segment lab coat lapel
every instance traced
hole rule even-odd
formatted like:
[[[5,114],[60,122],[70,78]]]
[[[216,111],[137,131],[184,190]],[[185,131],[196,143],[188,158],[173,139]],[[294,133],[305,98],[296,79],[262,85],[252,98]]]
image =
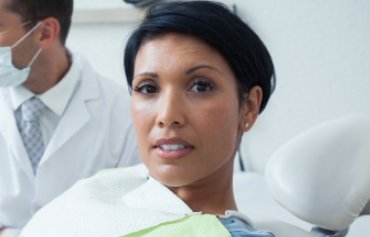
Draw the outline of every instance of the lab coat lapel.
[[[70,102],[57,127],[46,149],[42,159],[40,162],[40,165],[50,158],[50,157],[66,143],[90,120],[91,116],[87,108],[87,104],[92,100],[100,97],[99,85],[98,85],[96,77],[90,73],[88,73],[92,71],[87,69],[86,73],[83,73],[83,77],[77,86],[76,90],[72,97]]]
[[[149,178],[147,182],[128,194],[124,197],[124,201],[128,206],[136,208],[171,214],[191,214],[192,210],[179,198],[172,192],[153,178]]]
[[[33,171],[29,160],[27,152],[25,148],[17,127],[15,117],[9,100],[10,96],[8,92],[2,91],[0,93],[0,109],[1,113],[0,120],[0,132],[4,137],[8,147],[9,147],[11,156],[17,161],[19,165],[25,173],[29,176],[30,180],[34,179]]]

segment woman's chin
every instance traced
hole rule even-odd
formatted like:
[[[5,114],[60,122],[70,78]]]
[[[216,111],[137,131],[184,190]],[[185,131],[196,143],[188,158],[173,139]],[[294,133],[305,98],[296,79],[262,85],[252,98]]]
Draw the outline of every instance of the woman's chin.
[[[163,170],[159,172],[150,172],[151,177],[152,177],[167,187],[172,188],[178,188],[182,187],[187,186],[193,182],[194,181],[188,178],[192,176],[185,172],[184,173],[178,170],[171,170],[173,171],[166,170],[164,173]]]

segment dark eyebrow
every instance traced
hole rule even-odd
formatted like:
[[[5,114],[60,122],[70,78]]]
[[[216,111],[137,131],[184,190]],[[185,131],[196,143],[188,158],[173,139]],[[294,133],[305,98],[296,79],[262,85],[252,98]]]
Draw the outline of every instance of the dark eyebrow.
[[[219,74],[223,74],[217,68],[207,65],[200,65],[193,67],[189,69],[184,73],[187,75],[188,75],[200,69],[205,68],[206,68],[217,71]],[[135,78],[141,76],[146,76],[154,78],[159,78],[158,74],[153,72],[146,72],[139,74],[134,77]]]
[[[141,76],[146,76],[154,78],[158,78],[159,77],[158,74],[151,72],[145,72],[140,74],[139,74],[134,77],[135,78]]]
[[[206,68],[217,71],[220,74],[222,74],[221,71],[214,67],[207,65],[200,65],[193,67],[186,71],[186,75],[188,75],[200,69],[205,68]]]

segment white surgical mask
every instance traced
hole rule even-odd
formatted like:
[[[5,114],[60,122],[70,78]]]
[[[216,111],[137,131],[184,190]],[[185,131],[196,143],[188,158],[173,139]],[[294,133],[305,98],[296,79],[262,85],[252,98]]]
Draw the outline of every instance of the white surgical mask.
[[[0,47],[0,87],[15,87],[20,85],[24,83],[28,79],[30,71],[31,66],[39,54],[41,53],[42,49],[40,48],[33,57],[30,62],[25,68],[19,69],[15,67],[12,61],[12,48],[16,47],[19,44],[35,30],[40,24],[40,22],[36,25],[16,42],[13,46]]]

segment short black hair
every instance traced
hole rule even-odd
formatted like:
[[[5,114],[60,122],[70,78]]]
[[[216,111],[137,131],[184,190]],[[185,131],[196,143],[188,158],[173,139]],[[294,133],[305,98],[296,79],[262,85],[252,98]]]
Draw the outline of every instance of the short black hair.
[[[252,29],[236,15],[229,10],[226,6],[220,3],[208,1],[177,1],[175,2],[161,3],[150,8],[144,20],[141,24],[132,34],[129,38],[124,53],[124,66],[128,85],[131,90],[136,56],[142,43],[146,40],[154,38],[167,33],[180,33],[197,38],[209,45],[219,52],[228,63],[233,71],[237,81],[239,97],[243,101],[243,94],[248,92],[252,87],[257,85],[261,87],[263,91],[263,95],[260,112],[264,109],[275,87],[276,80],[274,66],[270,55],[264,44]]]
[[[73,0],[8,0],[8,8],[13,12],[21,16],[23,22],[31,21],[31,24],[26,24],[25,27],[29,29],[30,28],[37,24],[37,22],[47,17],[55,17],[59,22],[61,26],[60,40],[64,46],[70,28],[72,15],[73,11]]]

